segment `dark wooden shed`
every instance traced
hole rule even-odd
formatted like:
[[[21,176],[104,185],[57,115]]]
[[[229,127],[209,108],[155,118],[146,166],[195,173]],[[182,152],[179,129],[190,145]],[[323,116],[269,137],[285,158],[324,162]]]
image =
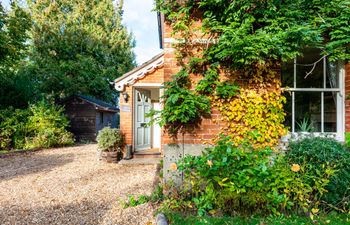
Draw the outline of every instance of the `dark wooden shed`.
[[[80,95],[74,95],[61,102],[65,109],[65,112],[70,121],[70,126],[69,131],[73,133],[77,141],[96,141],[96,137],[98,133],[98,131],[107,126],[114,128],[119,127],[119,109],[105,102],[91,97]]]

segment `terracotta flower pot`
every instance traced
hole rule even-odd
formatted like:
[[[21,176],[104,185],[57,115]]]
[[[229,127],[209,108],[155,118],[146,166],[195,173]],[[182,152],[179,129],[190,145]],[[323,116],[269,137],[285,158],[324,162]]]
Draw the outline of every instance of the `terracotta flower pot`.
[[[108,163],[117,162],[118,160],[117,161],[118,152],[107,152],[103,151],[101,154],[102,160],[108,162]]]
[[[111,163],[115,163],[121,160],[122,158],[122,152],[118,151],[103,151],[99,150],[98,152],[98,156],[99,160],[106,161],[104,162]]]

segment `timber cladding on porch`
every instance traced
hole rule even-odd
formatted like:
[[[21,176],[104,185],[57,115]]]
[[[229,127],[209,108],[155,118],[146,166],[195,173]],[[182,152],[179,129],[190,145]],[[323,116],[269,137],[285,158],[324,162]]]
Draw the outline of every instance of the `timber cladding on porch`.
[[[141,84],[144,83],[153,83],[162,84],[164,81],[164,68],[162,67],[155,70],[155,71],[150,74],[147,75],[143,78],[138,80],[137,83]]]

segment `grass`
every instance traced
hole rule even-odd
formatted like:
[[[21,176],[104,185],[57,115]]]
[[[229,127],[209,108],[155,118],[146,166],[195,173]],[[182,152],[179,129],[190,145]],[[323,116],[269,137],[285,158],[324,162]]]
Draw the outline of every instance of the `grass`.
[[[166,213],[167,217],[171,225],[239,225],[299,225],[318,224],[341,225],[350,224],[349,216],[345,214],[336,214],[336,213],[325,216],[320,216],[312,220],[308,217],[294,216],[279,216],[259,217],[255,216],[249,217],[206,217],[188,216],[184,216],[178,213]]]

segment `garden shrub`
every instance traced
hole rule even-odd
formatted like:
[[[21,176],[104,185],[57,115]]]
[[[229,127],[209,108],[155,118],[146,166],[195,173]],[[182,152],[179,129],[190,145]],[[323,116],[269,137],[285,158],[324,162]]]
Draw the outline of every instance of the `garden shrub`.
[[[257,184],[263,184],[264,178],[268,175],[267,170],[269,162],[268,156],[273,152],[268,148],[255,151],[247,145],[246,149],[235,147],[232,143],[228,143],[220,140],[215,148],[209,149],[201,156],[196,157],[188,156],[184,158],[183,163],[179,163],[179,169],[185,171],[185,176],[190,182],[190,189],[192,189],[193,200],[200,214],[217,209],[221,210],[225,213],[231,214],[235,211],[249,211],[254,210],[261,205],[265,205],[267,201],[266,195]]]
[[[336,169],[336,174],[331,178],[329,183],[326,188],[327,192],[323,195],[323,200],[330,204],[340,206],[347,208],[349,200],[350,176],[350,152],[340,143],[332,138],[314,137],[306,138],[296,141],[292,141],[289,145],[288,151],[285,158],[290,162],[297,163],[303,165],[309,165],[311,171],[313,175],[318,175],[326,164]]]
[[[350,148],[350,132],[345,132],[345,143],[347,148]]]
[[[182,190],[169,192],[169,198],[164,202],[169,208],[182,210],[195,209],[201,216],[207,213],[214,214],[223,214],[228,215],[262,213],[271,213],[278,214],[291,212],[310,213],[313,209],[318,208],[320,199],[325,192],[325,188],[328,184],[330,177],[334,174],[335,170],[329,165],[325,165],[319,174],[312,174],[312,168],[306,165],[291,164],[281,153],[276,153],[268,147],[259,149],[253,146],[247,141],[240,146],[228,141],[229,136],[218,141],[215,147],[209,148],[200,156],[185,156],[178,164],[178,169],[184,173],[184,184]]]
[[[73,135],[65,130],[69,124],[68,120],[65,116],[63,111],[63,107],[48,104],[43,101],[36,104],[30,105],[29,109],[30,115],[28,118],[27,127],[29,135],[26,139],[26,143],[24,147],[27,149],[38,148],[44,148],[60,146],[72,145],[74,142]]]
[[[98,148],[102,151],[115,151],[122,152],[123,148],[125,144],[125,141],[123,133],[118,129],[114,128],[106,127],[99,131],[99,132],[97,136]]]
[[[22,109],[24,110],[10,108],[5,110],[1,110],[0,115],[0,149],[21,149],[44,148],[69,145],[74,143],[73,135],[65,130],[69,123],[63,112],[63,108],[58,106],[48,104],[42,101],[36,104],[32,104],[28,109]]]
[[[163,186],[159,184],[155,186],[155,188],[151,194],[152,195],[129,195],[127,200],[125,201],[121,201],[121,204],[123,208],[133,207],[146,203],[152,203],[156,204],[163,200],[164,197],[163,192]]]
[[[269,176],[266,180],[268,193],[267,196],[272,204],[267,206],[273,213],[278,214],[277,209],[284,213],[292,212],[295,214],[309,213],[311,215],[319,210],[322,198],[326,192],[326,187],[329,183],[331,178],[335,174],[336,170],[328,164],[324,164],[317,174],[313,174],[314,166],[307,164],[297,164],[287,161],[284,155],[281,154],[276,157],[272,166],[269,171]]]
[[[26,124],[29,114],[29,110],[15,109],[11,108],[5,109],[0,111],[0,149],[8,150],[14,148],[20,149],[24,147],[25,143],[25,137],[27,133]]]

